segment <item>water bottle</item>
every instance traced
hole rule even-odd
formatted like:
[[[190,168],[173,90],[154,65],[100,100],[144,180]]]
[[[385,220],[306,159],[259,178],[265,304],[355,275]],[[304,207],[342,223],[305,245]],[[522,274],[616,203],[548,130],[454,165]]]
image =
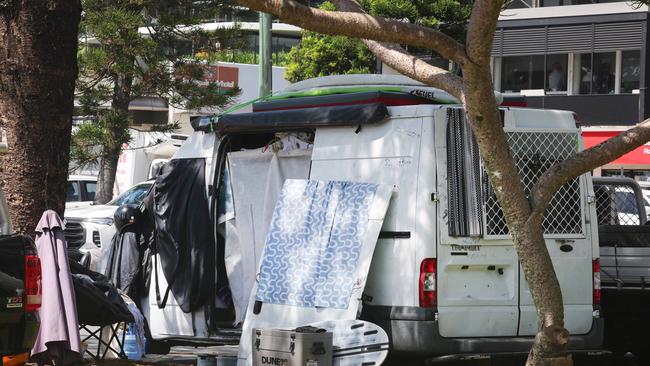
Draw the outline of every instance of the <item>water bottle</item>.
[[[133,324],[129,324],[127,328],[124,340],[124,351],[128,358],[128,359],[136,361],[141,359],[142,353],[143,353],[138,346],[136,332]]]

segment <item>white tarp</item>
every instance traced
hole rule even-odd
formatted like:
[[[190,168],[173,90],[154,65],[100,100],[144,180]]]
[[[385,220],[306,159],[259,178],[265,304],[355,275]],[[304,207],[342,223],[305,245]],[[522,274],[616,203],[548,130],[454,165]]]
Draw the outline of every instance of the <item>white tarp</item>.
[[[226,245],[225,250],[225,262],[236,314],[236,323],[243,321],[248,303],[249,296],[254,283],[267,232],[278,195],[286,179],[307,178],[309,174],[311,150],[305,149],[275,152],[268,149],[248,150],[228,153],[229,170],[235,216],[225,222]]]

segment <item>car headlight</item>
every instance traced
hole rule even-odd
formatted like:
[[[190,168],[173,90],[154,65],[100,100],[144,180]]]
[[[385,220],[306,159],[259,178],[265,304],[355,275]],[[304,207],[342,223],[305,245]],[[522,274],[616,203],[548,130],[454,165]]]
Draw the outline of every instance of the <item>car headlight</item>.
[[[104,225],[112,225],[113,223],[113,219],[111,218],[85,218],[81,221],[97,224]]]

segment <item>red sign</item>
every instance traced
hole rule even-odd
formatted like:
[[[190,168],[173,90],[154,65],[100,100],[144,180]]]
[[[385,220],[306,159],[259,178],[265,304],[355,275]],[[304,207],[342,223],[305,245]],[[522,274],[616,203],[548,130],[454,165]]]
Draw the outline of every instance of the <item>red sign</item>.
[[[205,77],[206,81],[216,83],[220,88],[227,89],[234,89],[238,84],[239,69],[235,67],[231,67],[215,65],[208,65],[205,73]]]
[[[203,70],[203,80],[193,82],[199,85],[204,86],[210,83],[215,83],[219,88],[227,90],[233,89],[238,86],[239,69],[235,67],[199,64],[198,66]],[[178,66],[177,73],[177,78],[187,81],[189,80],[190,71],[190,67],[194,67],[198,64],[182,64]]]
[[[650,165],[650,143],[639,147],[632,151],[607,164],[626,165]],[[583,131],[582,134],[586,148],[594,146],[602,142],[623,132],[624,131]]]

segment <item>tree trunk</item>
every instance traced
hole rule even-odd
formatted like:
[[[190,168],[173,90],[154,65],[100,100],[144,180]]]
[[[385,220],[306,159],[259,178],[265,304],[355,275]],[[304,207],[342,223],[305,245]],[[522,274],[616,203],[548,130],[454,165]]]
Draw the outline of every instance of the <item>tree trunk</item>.
[[[10,153],[0,157],[0,186],[6,196],[15,232],[32,234],[43,210],[52,209],[64,216],[75,80],[77,76],[77,62],[76,57],[81,6],[78,0],[10,0],[0,2],[0,127],[7,130]]]
[[[517,172],[497,108],[488,65],[483,66],[472,64],[464,68],[465,103],[471,127],[475,134],[483,162],[504,214],[521,265],[537,310],[541,330],[537,335],[526,365],[572,365],[571,358],[565,354],[570,334],[564,327],[564,310],[561,290],[543,236],[543,215],[534,215]]]
[[[109,133],[109,137],[102,148],[102,153],[95,203],[102,204],[106,203],[112,199],[119,157],[122,150],[123,135],[128,134],[128,109],[131,98],[131,90],[133,82],[133,77],[129,75],[116,75],[114,78],[113,97],[111,111],[108,116],[104,116]]]

